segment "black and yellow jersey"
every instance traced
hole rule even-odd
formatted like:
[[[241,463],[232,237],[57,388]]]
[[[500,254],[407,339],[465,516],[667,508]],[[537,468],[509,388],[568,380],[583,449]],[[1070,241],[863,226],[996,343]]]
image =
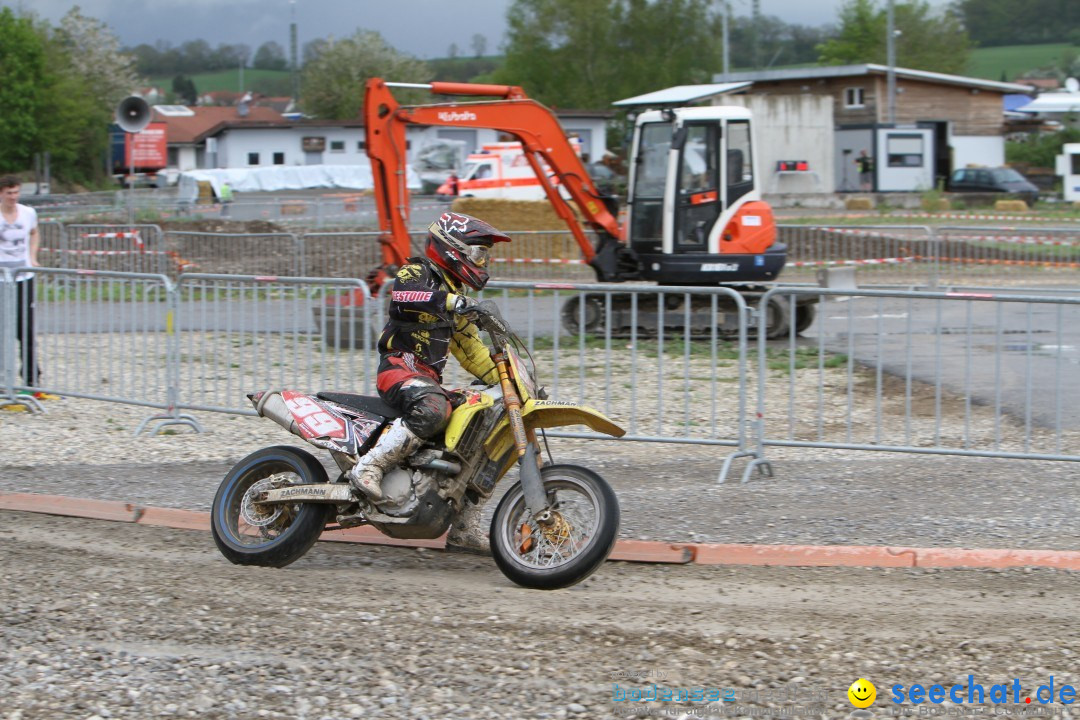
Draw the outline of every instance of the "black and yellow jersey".
[[[378,348],[382,356],[409,353],[419,362],[431,368],[440,382],[448,355],[452,354],[466,370],[484,382],[494,383],[499,379],[487,346],[480,340],[478,327],[466,318],[455,314],[452,309],[463,290],[433,263],[425,258],[411,258],[398,271],[393,285],[387,322],[379,339]]]

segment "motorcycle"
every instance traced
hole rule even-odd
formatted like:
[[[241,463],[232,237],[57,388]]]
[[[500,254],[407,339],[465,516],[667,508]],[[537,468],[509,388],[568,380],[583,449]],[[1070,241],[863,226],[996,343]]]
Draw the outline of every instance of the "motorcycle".
[[[376,397],[337,392],[307,394],[290,390],[270,390],[248,395],[260,416],[269,418],[312,445],[328,451],[342,473],[332,483],[318,458],[302,448],[278,445],[254,452],[235,465],[221,483],[212,506],[212,531],[218,549],[235,564],[283,567],[304,556],[324,530],[368,525],[393,538],[438,538],[462,512],[484,505],[500,480],[516,462],[520,478],[503,494],[490,522],[489,548],[498,568],[512,581],[527,588],[552,589],[570,586],[587,578],[608,558],[617,538],[621,510],[612,488],[600,475],[582,466],[542,462],[537,437],[545,428],[579,425],[619,438],[626,431],[599,412],[586,406],[551,400],[536,380],[535,364],[526,365],[518,351],[526,348],[502,317],[496,304],[488,299],[469,308],[476,324],[491,339],[492,358],[499,372],[499,383],[457,390],[447,430],[383,475],[384,498],[375,504],[351,486],[344,475],[361,455],[374,446],[381,432],[400,414]]]

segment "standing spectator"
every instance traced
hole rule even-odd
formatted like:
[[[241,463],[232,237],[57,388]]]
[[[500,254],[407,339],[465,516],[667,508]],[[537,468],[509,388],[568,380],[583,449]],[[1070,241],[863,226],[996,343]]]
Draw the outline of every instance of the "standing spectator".
[[[873,189],[874,159],[868,155],[866,150],[861,150],[859,155],[854,162],[858,168],[861,189],[865,192]]]
[[[0,268],[17,268],[38,266],[38,252],[40,241],[36,212],[33,208],[18,203],[22,183],[17,177],[9,175],[0,177]],[[34,281],[31,273],[23,273],[17,277],[17,305],[16,334],[21,350],[21,373],[24,386],[32,387],[39,384],[40,372],[34,350]]]

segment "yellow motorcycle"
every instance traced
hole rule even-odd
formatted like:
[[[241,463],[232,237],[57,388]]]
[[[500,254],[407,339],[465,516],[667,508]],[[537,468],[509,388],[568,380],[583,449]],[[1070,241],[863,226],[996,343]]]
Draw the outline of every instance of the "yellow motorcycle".
[[[528,588],[553,589],[573,585],[591,575],[610,554],[618,535],[620,512],[616,494],[601,476],[582,466],[542,462],[537,434],[546,428],[580,425],[619,438],[625,431],[598,411],[585,406],[551,400],[537,383],[534,363],[526,364],[518,350],[525,348],[490,300],[472,307],[477,326],[490,335],[493,360],[499,372],[499,384],[456,391],[456,406],[443,436],[428,443],[383,476],[384,499],[374,504],[353,489],[344,474],[400,413],[376,397],[326,391],[311,395],[289,390],[271,390],[249,395],[258,413],[331,455],[342,473],[331,483],[322,464],[308,451],[286,445],[261,449],[238,462],[223,480],[212,505],[212,529],[218,548],[232,563],[282,567],[304,556],[325,529],[367,524],[393,538],[438,538],[466,509],[475,510],[491,497],[496,485],[516,462],[520,478],[502,496],[490,523],[490,550],[499,568],[511,580]]]

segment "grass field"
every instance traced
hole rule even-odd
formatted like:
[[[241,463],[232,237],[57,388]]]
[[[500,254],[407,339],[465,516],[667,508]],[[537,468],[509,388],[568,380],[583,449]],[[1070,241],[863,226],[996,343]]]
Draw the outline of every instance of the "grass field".
[[[1065,43],[1053,44],[1007,46],[977,49],[971,53],[966,71],[969,76],[995,80],[1013,81],[1018,75],[1030,70],[1055,64],[1061,59],[1063,51],[1070,48],[1080,53],[1080,48]],[[1006,78],[1001,78],[1004,71]]]
[[[288,95],[290,91],[290,71],[280,71],[245,68],[243,72],[244,89],[270,95]],[[239,68],[235,69],[201,73],[190,76],[199,93],[215,91],[240,91]],[[152,84],[166,91],[171,90],[173,77],[155,77],[151,79]]]

